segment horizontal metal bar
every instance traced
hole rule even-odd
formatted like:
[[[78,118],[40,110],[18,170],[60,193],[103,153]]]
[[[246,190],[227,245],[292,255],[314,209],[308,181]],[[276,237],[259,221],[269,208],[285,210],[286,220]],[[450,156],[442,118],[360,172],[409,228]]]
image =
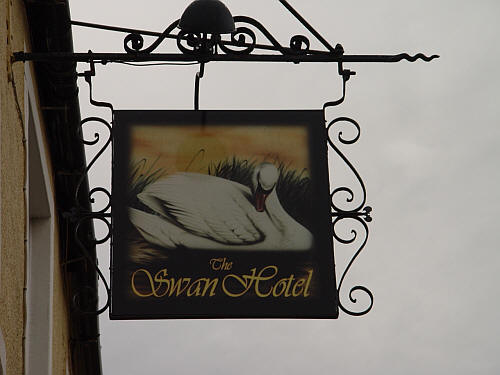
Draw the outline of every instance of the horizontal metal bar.
[[[130,62],[207,62],[212,61],[235,62],[291,62],[295,63],[312,62],[366,62],[389,63],[398,62],[402,60],[413,62],[419,59],[427,62],[440,56],[434,55],[428,57],[422,54],[411,56],[405,53],[394,55],[337,55],[333,54],[317,55],[243,55],[233,54],[199,55],[179,54],[157,53],[148,54],[108,53],[60,53],[56,52],[48,53],[37,53],[15,52],[13,55],[13,61],[75,62],[89,62],[93,61],[97,63]]]

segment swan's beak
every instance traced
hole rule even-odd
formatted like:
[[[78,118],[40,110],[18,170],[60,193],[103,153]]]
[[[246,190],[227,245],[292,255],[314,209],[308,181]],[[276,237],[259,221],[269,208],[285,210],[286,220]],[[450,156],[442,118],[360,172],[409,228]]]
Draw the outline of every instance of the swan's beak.
[[[267,198],[272,190],[265,190],[259,185],[256,191],[255,192],[254,197],[255,207],[258,212],[263,212],[265,209],[265,202]]]
[[[265,201],[268,195],[264,193],[260,192],[262,193],[256,193],[255,196],[255,207],[258,212],[263,212],[265,209]]]

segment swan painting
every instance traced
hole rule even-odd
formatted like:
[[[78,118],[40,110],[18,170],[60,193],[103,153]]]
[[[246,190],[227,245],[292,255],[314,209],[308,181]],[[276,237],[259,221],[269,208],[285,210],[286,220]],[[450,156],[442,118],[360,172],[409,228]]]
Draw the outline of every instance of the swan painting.
[[[176,173],[152,183],[136,196],[139,200],[156,214],[129,207],[129,216],[130,220],[147,242],[169,249],[182,248],[216,250],[291,250],[300,251],[309,250],[313,244],[313,236],[310,231],[293,219],[281,205],[276,189],[280,173],[274,164],[265,162],[257,166],[253,172],[251,189],[244,185],[224,178],[203,174],[187,172]]]

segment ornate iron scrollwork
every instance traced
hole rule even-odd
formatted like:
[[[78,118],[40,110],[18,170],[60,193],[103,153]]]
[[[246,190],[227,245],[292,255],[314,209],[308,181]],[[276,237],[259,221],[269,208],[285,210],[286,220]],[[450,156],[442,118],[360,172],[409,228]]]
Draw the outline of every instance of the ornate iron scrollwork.
[[[235,16],[234,21],[237,26],[234,32],[230,33],[230,40],[223,40],[219,34],[211,34],[197,33],[181,31],[176,34],[171,32],[178,26],[179,20],[174,21],[170,26],[165,29],[150,46],[144,48],[144,40],[141,31],[137,30],[127,35],[124,39],[124,48],[127,53],[133,55],[146,55],[151,53],[156,50],[166,38],[176,39],[178,50],[185,54],[203,56],[207,60],[211,56],[219,54],[219,50],[228,55],[249,55],[256,49],[260,49],[277,52],[285,56],[330,54],[339,55],[343,53],[343,49],[334,49],[331,51],[326,51],[310,50],[310,41],[306,36],[297,34],[291,37],[289,43],[289,47],[284,46],[259,22],[251,17],[243,16]],[[266,44],[258,43],[256,31],[260,32],[266,40]]]
[[[355,292],[364,292],[369,298],[369,306],[360,311],[354,311],[348,308],[342,303],[341,294],[343,283],[346,276],[352,265],[366,245],[369,233],[369,229],[367,223],[372,221],[371,213],[373,208],[366,205],[366,188],[359,174],[352,164],[340,150],[336,143],[337,142],[344,145],[349,145],[358,141],[361,129],[358,123],[353,119],[346,117],[338,117],[327,124],[328,139],[328,143],[331,148],[343,161],[354,175],[359,185],[361,192],[360,196],[356,195],[353,187],[343,186],[334,188],[331,194],[331,200],[333,235],[334,239],[342,244],[355,244],[361,234],[364,236],[342,274],[338,285],[339,305],[342,311],[350,315],[360,316],[369,312],[373,305],[373,295],[370,290],[363,286],[355,286],[350,289],[349,294],[349,300],[353,303],[357,303],[357,299],[353,296]],[[337,130],[336,126],[342,123],[346,123],[355,129],[355,135],[350,137],[344,136],[343,130],[338,130],[336,134],[332,134],[332,130]],[[348,224],[350,236],[341,233],[338,229],[340,223]],[[356,225],[361,228],[361,232],[356,227]]]
[[[145,54],[152,53],[169,35],[173,30],[177,27],[179,20],[176,20],[169,25],[164,31],[163,33],[159,35],[157,39],[148,47],[143,49],[144,41],[143,37],[139,31],[134,32],[126,36],[124,40],[124,48],[127,53],[134,54]]]
[[[76,292],[72,298],[72,304],[74,309],[81,314],[88,315],[99,315],[109,308],[111,294],[109,284],[104,275],[97,264],[97,260],[92,257],[87,249],[88,245],[94,246],[102,244],[111,239],[112,231],[111,212],[111,194],[109,190],[104,187],[94,187],[88,192],[86,204],[81,205],[81,188],[87,181],[89,172],[94,166],[97,161],[112,143],[112,127],[110,123],[102,118],[93,116],[85,118],[80,122],[79,133],[83,144],[87,146],[98,146],[100,142],[104,142],[97,151],[95,155],[85,168],[81,174],[75,189],[74,200],[75,204],[71,211],[64,216],[76,223],[74,227],[74,236],[80,252],[89,264],[90,263],[98,275],[106,291],[106,300],[104,306],[95,310],[93,307],[97,305],[98,297],[98,290],[90,286],[86,286],[81,290]],[[90,238],[79,229],[87,222],[95,223],[95,220],[105,224],[106,230],[105,235],[100,238]],[[94,100],[92,96],[92,86],[91,79],[95,72],[95,68],[93,62],[91,62],[91,69],[79,75],[84,77],[89,86],[90,94],[90,103],[95,106],[100,107],[106,107],[113,111],[112,104]],[[106,132],[107,137],[103,141],[101,132],[94,132],[94,139],[86,139],[83,135],[83,128],[89,123],[96,123],[102,125]],[[93,210],[92,206],[96,201],[95,196],[97,194],[104,195],[106,200],[104,206]],[[91,207],[89,211],[86,207]]]

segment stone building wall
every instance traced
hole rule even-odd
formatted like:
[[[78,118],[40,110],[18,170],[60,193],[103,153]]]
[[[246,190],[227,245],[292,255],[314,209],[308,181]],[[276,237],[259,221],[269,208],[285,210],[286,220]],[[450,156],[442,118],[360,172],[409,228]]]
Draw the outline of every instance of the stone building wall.
[[[21,1],[0,0],[0,157],[0,223],[1,227],[0,296],[0,328],[5,345],[6,361],[2,366],[8,375],[24,373],[23,343],[25,310],[24,305],[26,218],[26,202],[24,189],[26,178],[26,148],[23,141],[24,137],[24,66],[17,64],[11,65],[10,58],[13,50],[24,49],[26,27],[23,6]]]
[[[23,0],[0,0],[0,342],[4,345],[5,359],[0,352],[0,374],[16,375],[25,374],[26,297],[27,227],[28,218],[26,192],[27,171],[26,164],[28,147],[26,143],[25,124],[25,63],[11,63],[12,52],[17,51],[29,50],[29,26],[26,21],[25,6]],[[68,358],[68,322],[58,246],[57,217],[54,216],[56,232],[54,236],[54,264],[52,306],[52,374],[66,374],[66,365]],[[44,129],[42,116],[35,97],[35,106]],[[49,165],[49,175],[51,182],[53,172]],[[36,82],[32,82],[36,96]],[[49,162],[51,155],[46,155]],[[31,77],[36,77],[32,71]]]

